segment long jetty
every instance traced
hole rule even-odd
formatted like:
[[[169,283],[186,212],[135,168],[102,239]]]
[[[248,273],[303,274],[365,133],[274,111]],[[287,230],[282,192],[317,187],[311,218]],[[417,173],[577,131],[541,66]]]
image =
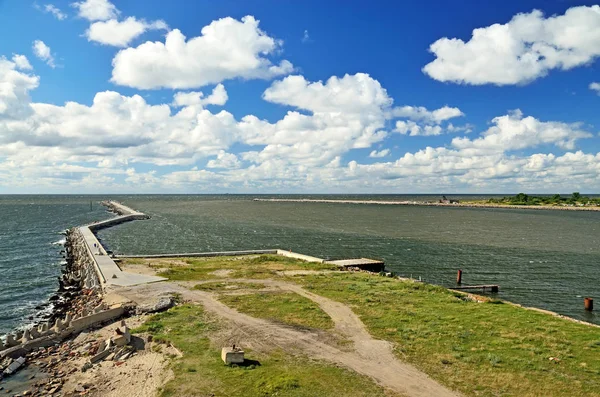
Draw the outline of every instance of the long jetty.
[[[101,203],[103,204],[118,215],[118,216],[102,221],[79,227],[78,230],[82,237],[88,251],[89,255],[92,259],[96,268],[99,280],[103,286],[110,285],[129,286],[167,280],[163,277],[143,275],[122,271],[97,238],[94,232],[98,230],[117,225],[126,222],[136,220],[149,219],[149,216],[141,212],[132,209],[120,203],[113,201],[106,201]]]

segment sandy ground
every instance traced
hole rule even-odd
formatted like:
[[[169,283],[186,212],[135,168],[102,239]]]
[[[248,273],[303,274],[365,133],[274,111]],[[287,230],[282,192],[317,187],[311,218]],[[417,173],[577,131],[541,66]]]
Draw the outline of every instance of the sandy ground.
[[[276,280],[232,279],[208,280],[207,282],[258,283],[296,293],[309,299],[318,304],[334,321],[336,332],[353,342],[353,349],[343,350],[331,342],[331,338],[324,338],[322,333],[297,329],[242,314],[218,301],[212,293],[188,289],[202,282],[182,283],[164,282],[138,286],[120,288],[118,292],[135,302],[143,302],[152,296],[168,293],[179,293],[185,300],[203,305],[206,311],[235,325],[231,334],[225,337],[226,342],[234,342],[257,349],[279,348],[338,364],[370,377],[382,386],[402,395],[418,397],[442,397],[457,396],[458,394],[444,387],[411,365],[402,362],[393,354],[393,346],[388,342],[374,339],[367,331],[360,319],[345,305],[307,291],[297,285]]]

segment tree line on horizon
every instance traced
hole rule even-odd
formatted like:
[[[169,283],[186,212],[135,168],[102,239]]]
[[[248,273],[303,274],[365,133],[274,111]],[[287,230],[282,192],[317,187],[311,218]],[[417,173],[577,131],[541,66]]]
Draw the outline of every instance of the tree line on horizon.
[[[600,205],[600,198],[590,198],[587,196],[583,196],[578,192],[573,192],[571,196],[567,197],[564,197],[559,194],[555,194],[550,196],[530,196],[524,193],[519,193],[514,196],[506,196],[502,198],[490,198],[487,202],[494,204],[523,205],[581,205],[585,206],[596,205]]]

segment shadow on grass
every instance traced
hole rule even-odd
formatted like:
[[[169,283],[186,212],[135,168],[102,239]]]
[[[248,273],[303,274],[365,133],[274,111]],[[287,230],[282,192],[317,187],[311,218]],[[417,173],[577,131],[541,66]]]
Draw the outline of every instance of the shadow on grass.
[[[242,367],[246,368],[247,367],[256,367],[261,366],[261,363],[257,360],[248,359],[244,359],[244,362],[242,363],[232,364],[232,366]]]

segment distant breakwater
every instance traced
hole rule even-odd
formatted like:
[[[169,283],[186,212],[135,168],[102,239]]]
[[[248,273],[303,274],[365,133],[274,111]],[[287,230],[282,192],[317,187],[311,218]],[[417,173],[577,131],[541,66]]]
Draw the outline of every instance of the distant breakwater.
[[[261,202],[279,202],[302,203],[321,203],[342,204],[385,205],[421,206],[436,207],[482,208],[513,209],[538,210],[582,211],[600,211],[600,207],[557,206],[531,206],[509,205],[486,203],[444,203],[430,202],[408,201],[392,201],[370,200],[345,200],[311,199],[268,199],[256,198],[252,201]]]

